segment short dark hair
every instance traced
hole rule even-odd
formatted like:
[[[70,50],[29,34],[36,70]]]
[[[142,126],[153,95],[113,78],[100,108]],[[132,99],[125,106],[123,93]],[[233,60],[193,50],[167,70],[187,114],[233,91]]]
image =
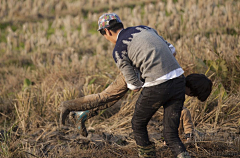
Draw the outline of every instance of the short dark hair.
[[[186,77],[186,87],[190,88],[191,94],[196,97],[202,102],[206,100],[210,94],[212,90],[212,81],[209,79],[203,74],[191,74]]]
[[[115,32],[116,32],[120,29],[124,28],[123,24],[118,22],[116,21],[118,20],[113,19],[115,20],[111,20],[109,23],[109,25],[111,26],[107,27],[107,29],[112,31]],[[100,29],[102,30],[99,30],[102,35],[106,34],[106,33],[104,29]]]

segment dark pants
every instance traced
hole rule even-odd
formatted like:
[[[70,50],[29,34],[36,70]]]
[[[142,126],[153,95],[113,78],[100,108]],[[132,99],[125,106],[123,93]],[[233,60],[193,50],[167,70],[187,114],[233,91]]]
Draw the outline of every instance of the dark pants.
[[[151,118],[162,105],[164,108],[164,115],[163,122],[164,130],[163,128],[164,139],[174,154],[177,155],[186,150],[178,135],[178,129],[180,121],[180,117],[183,105],[185,98],[185,77],[183,76],[176,78],[155,86],[142,88],[143,89],[136,103],[134,112],[132,120],[132,127],[134,135],[137,145],[143,146],[147,146],[151,144],[148,136],[147,125]]]

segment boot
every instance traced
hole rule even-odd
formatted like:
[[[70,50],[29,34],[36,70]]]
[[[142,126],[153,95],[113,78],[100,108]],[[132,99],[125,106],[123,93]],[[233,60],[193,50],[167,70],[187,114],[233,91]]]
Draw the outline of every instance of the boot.
[[[181,153],[176,157],[179,158],[191,158],[191,157],[187,151]]]
[[[138,154],[140,158],[156,158],[156,153],[155,144],[152,142],[150,145],[146,146],[138,146]]]
[[[86,128],[85,123],[88,117],[89,112],[88,110],[86,111],[79,111],[75,112],[75,115],[77,128],[82,136],[87,137],[88,135],[87,129]]]
[[[94,109],[93,110],[79,111],[71,111],[69,115],[69,119],[77,128],[77,129],[82,136],[87,137],[88,135],[88,134],[85,124],[86,120],[91,118],[97,115],[98,115],[98,111]]]

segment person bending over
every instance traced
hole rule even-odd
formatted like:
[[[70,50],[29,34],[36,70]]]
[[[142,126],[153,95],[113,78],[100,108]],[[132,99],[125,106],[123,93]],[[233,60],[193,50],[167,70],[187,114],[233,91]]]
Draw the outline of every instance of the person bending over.
[[[99,28],[98,31],[109,41],[116,45],[112,54],[117,66],[123,75],[123,79],[126,87],[134,91],[138,91],[142,88],[140,95],[135,105],[135,108],[132,120],[132,127],[136,144],[138,145],[139,157],[156,157],[155,144],[149,141],[147,127],[148,122],[158,109],[163,105],[164,111],[164,115],[163,122],[164,128],[163,132],[166,143],[170,148],[176,157],[190,157],[190,156],[178,135],[178,129],[180,121],[180,117],[185,97],[185,78],[183,74],[184,72],[172,54],[168,44],[155,30],[147,26],[140,25],[140,26],[129,27],[125,29],[118,15],[113,13],[107,13],[100,16],[98,23]],[[101,107],[109,101],[110,102],[114,102],[113,98],[106,90],[106,96],[101,103],[97,104],[93,102],[89,102],[84,105],[78,103],[85,100],[89,97],[63,102],[62,105],[60,118],[62,124],[65,124],[64,120],[71,110],[89,110],[89,107],[96,108]],[[139,71],[144,81],[144,84],[138,77],[135,70]],[[102,95],[97,94],[91,97],[96,97],[97,100],[101,99]],[[116,96],[120,98],[125,94],[125,89],[121,95]],[[191,92],[190,95],[194,95]]]

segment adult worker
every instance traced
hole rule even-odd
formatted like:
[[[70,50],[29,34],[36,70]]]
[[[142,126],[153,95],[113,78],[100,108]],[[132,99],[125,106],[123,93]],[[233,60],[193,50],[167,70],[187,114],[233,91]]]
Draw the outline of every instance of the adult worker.
[[[118,15],[113,13],[107,13],[100,16],[98,23],[98,31],[109,41],[115,45],[115,47],[112,54],[117,66],[123,75],[128,88],[134,91],[138,91],[142,88],[141,93],[135,105],[135,108],[132,120],[132,127],[135,140],[138,146],[139,156],[142,157],[156,157],[156,152],[154,143],[150,142],[148,136],[147,125],[150,119],[162,105],[164,109],[163,127],[164,126],[163,132],[166,143],[176,157],[190,157],[178,135],[178,130],[182,108],[185,98],[185,78],[183,74],[184,72],[172,54],[166,41],[160,36],[159,36],[155,30],[147,26],[137,26],[125,28]],[[141,74],[141,76],[145,80],[144,84],[138,77],[135,72],[136,68]]]

